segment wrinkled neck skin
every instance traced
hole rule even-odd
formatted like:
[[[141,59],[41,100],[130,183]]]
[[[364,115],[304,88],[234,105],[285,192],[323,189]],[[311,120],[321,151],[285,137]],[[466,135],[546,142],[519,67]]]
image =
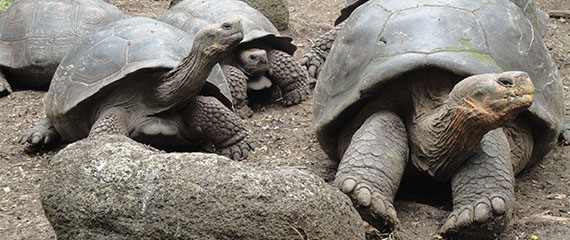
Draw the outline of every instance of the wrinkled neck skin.
[[[181,104],[183,105],[188,102],[200,92],[206,81],[213,67],[219,60],[219,58],[204,54],[202,50],[193,48],[189,54],[172,70],[164,74],[160,84],[157,88],[155,94],[157,104],[162,108],[170,109],[177,104]]]
[[[414,119],[415,124],[412,128],[412,157],[419,161],[414,161],[422,171],[427,171],[429,174],[437,179],[444,180],[448,179],[455,171],[471,154],[480,143],[483,136],[489,131],[497,127],[486,123],[488,121],[482,120],[484,116],[468,107],[460,106],[453,106],[454,104],[445,103],[434,111],[427,113],[422,117]]]
[[[409,82],[412,110],[408,119],[409,123],[410,146],[412,161],[420,171],[425,172],[437,179],[444,181],[448,179],[455,171],[471,154],[480,143],[483,136],[489,131],[500,126],[500,121],[498,116],[489,111],[487,107],[467,96],[451,94],[457,82],[461,81],[462,77],[438,71],[424,71],[410,77]]]

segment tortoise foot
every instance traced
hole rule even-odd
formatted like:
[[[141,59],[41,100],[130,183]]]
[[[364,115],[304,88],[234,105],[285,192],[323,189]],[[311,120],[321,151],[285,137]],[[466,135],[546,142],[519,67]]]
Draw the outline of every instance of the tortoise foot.
[[[320,50],[316,48],[310,48],[304,55],[301,61],[301,64],[305,66],[307,69],[308,73],[311,78],[317,78],[319,72],[321,67],[324,62],[324,58],[320,56],[324,55],[324,53],[320,53],[319,54]]]
[[[282,102],[284,106],[289,106],[296,105],[304,101],[309,97],[310,93],[308,87],[304,86],[300,87],[283,94],[283,98]]]
[[[33,153],[53,145],[58,142],[61,138],[59,134],[48,119],[44,118],[34,127],[26,132],[18,139],[21,144],[26,144],[25,149],[26,152]]]
[[[485,197],[473,202],[472,204],[463,205],[455,207],[451,214],[448,216],[447,220],[440,230],[440,234],[446,238],[457,239],[490,239],[499,234],[506,228],[509,219],[509,215],[511,207],[505,197],[497,195],[495,196]]]
[[[4,79],[0,79],[0,97],[6,96],[12,93],[12,91],[11,87],[8,82]]]
[[[353,203],[363,219],[368,222],[380,231],[385,232],[392,232],[396,230],[399,225],[399,221],[397,217],[397,214],[390,197],[385,195],[380,191],[374,188],[372,184],[366,181],[358,181],[354,178],[348,177],[339,186],[342,191],[351,197]]]
[[[256,142],[248,135],[233,144],[225,147],[220,148],[216,148],[215,152],[220,155],[222,155],[234,160],[239,161],[247,159],[249,155],[249,152],[254,150],[256,146]]]

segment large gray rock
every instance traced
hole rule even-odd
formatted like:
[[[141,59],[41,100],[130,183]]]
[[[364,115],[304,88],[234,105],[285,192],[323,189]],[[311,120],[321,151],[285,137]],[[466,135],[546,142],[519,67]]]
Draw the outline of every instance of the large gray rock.
[[[126,137],[109,135],[79,141],[68,146],[53,157],[41,188],[41,197],[45,212],[60,239],[237,239],[364,239],[362,220],[350,202],[349,198],[317,177],[296,169],[259,166],[242,162],[235,162],[217,155],[198,153],[164,153],[135,142]]]
[[[273,23],[278,30],[284,30],[288,28],[289,20],[288,2],[285,0],[240,0],[245,2],[262,13],[264,15]]]

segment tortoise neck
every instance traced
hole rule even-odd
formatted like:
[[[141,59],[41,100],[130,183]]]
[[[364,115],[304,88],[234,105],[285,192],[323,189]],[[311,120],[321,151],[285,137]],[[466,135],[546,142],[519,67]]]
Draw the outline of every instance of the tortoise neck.
[[[489,131],[495,128],[486,118],[484,113],[472,110],[468,103],[463,103],[467,106],[446,103],[441,106],[430,113],[414,119],[412,146],[413,156],[419,160],[421,168],[437,179],[443,180],[447,180],[455,171],[471,154],[479,144],[483,136]]]
[[[156,97],[159,104],[167,108],[169,108],[178,103],[183,104],[187,102],[192,98],[199,94],[207,79],[212,69],[219,59],[213,56],[205,54],[199,49],[193,47],[189,54],[174,68],[170,71],[164,74],[161,83],[156,90]]]

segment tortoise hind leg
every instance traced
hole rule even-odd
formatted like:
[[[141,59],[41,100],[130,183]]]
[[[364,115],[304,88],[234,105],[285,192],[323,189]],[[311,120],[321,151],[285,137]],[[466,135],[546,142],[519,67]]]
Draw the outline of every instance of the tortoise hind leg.
[[[408,158],[408,147],[406,130],[403,122],[396,114],[386,111],[381,111],[370,116],[354,134],[340,162],[334,183],[345,193],[349,195],[363,219],[367,221],[379,230],[386,232],[396,230],[399,224],[393,202],[402,177]]]
[[[307,99],[310,94],[310,89],[306,73],[302,66],[298,63],[287,53],[277,50],[271,50],[267,52],[270,65],[269,73],[281,90],[283,99],[283,105],[288,106],[295,105]]]
[[[189,125],[191,130],[195,130],[197,135],[204,139],[206,150],[214,152],[226,156],[235,160],[243,160],[248,158],[249,151],[254,149],[255,142],[251,137],[246,126],[246,122],[236,115],[222,104],[220,101],[213,97],[197,96],[184,111],[184,119]],[[214,149],[210,149],[213,144]]]
[[[304,55],[300,63],[305,66],[307,69],[310,77],[315,78],[317,77],[319,72],[320,72],[320,68],[326,59],[331,49],[333,44],[337,37],[338,32],[345,24],[345,22],[342,22],[317,39],[315,42]]]
[[[236,114],[238,114],[242,118],[248,118],[253,115],[253,111],[249,108],[248,104],[247,91],[247,83],[248,77],[242,71],[235,67],[230,65],[224,65],[222,68],[225,76],[228,78],[230,90]]]
[[[93,125],[89,133],[89,137],[100,135],[109,134],[117,134],[127,136],[128,134],[128,116],[127,112],[123,109],[118,107],[113,107],[103,112],[103,113],[97,120]]]
[[[60,134],[56,130],[50,120],[46,116],[35,126],[20,137],[19,142],[22,144],[29,144],[25,150],[29,152],[35,152],[40,149],[48,147],[58,142],[61,138]]]
[[[486,134],[480,144],[473,154],[455,174],[451,180],[453,199],[453,210],[440,230],[442,236],[460,239],[491,239],[494,235],[503,231],[507,224],[511,214],[512,205],[514,201],[514,175],[509,144],[503,130],[499,128],[491,131]]]
[[[12,90],[10,85],[5,77],[3,73],[0,72],[0,97],[2,97],[8,95],[12,93]]]

